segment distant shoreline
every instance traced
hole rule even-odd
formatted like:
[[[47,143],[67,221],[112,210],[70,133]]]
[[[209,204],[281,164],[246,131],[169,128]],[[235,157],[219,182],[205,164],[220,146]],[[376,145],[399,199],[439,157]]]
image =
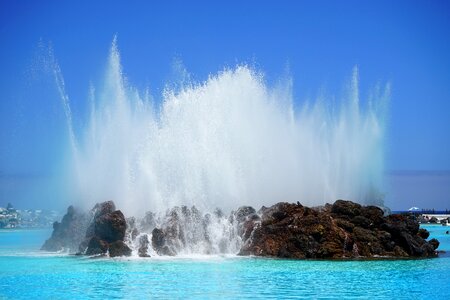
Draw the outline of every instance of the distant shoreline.
[[[392,214],[407,214],[424,215],[422,214],[429,215],[450,215],[450,211],[448,210],[431,210],[407,211],[409,210],[404,211],[400,211],[394,210],[396,211],[392,211]]]

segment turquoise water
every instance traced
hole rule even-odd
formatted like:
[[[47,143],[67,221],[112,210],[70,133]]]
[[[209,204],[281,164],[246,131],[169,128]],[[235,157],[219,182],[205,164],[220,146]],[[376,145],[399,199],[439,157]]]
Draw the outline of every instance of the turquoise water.
[[[446,254],[436,259],[412,260],[358,261],[302,261],[236,257],[156,258],[144,259],[140,258],[122,259],[93,259],[64,255],[45,254],[38,250],[42,243],[51,234],[50,230],[0,230],[0,299],[75,299],[92,298],[96,299],[119,298],[135,299],[150,298],[245,298],[249,299],[262,298],[339,298],[390,299],[394,298],[407,299],[450,299],[450,255]],[[450,251],[450,235],[445,234],[449,227],[435,226],[425,226],[431,233],[431,237],[437,237],[441,242],[440,249]]]

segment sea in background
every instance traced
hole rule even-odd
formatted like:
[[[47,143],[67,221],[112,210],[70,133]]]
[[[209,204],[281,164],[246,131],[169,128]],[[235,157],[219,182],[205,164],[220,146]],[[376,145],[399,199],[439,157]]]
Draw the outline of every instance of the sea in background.
[[[450,292],[450,235],[445,233],[450,228],[438,225],[421,225],[431,232],[430,238],[436,238],[441,242],[439,250],[448,251],[435,259],[326,261],[322,260],[286,260],[262,258],[229,256],[156,257],[148,258],[122,258],[118,259],[100,258],[96,259],[60,254],[47,253],[39,250],[40,246],[51,235],[51,229],[16,229],[0,230],[0,299],[105,299],[124,298],[129,299],[162,298],[166,299],[181,298],[215,298],[226,299],[245,298],[249,299],[264,298],[302,298],[315,299],[319,298],[410,299],[448,299]]]

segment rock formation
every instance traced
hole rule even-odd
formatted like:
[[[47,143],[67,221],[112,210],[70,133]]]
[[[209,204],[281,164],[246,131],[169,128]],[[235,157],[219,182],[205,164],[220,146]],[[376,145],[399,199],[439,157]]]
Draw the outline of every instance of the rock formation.
[[[152,232],[152,246],[154,250],[159,254],[157,255],[169,256],[173,256],[176,254],[170,248],[167,244],[166,234],[161,229],[155,228]]]
[[[64,249],[81,254],[92,255],[106,254],[109,250],[110,257],[119,256],[127,256],[131,255],[131,250],[124,242],[126,227],[126,221],[122,212],[115,209],[115,204],[111,201],[96,204],[90,212],[83,214],[77,212],[71,205],[60,223],[55,222],[54,226],[54,230],[50,239],[46,241],[42,247],[43,250],[52,251],[58,251]]]
[[[419,223],[414,219],[399,215],[383,216],[383,212],[380,208],[373,206],[363,206],[349,201],[339,200],[332,205],[327,205],[320,209],[313,209],[297,204],[279,203],[262,211],[261,221],[254,225],[254,230],[241,248],[240,255],[249,255],[304,259],[309,258],[331,259],[344,258],[399,257],[433,257],[437,255],[435,250],[440,243],[434,239],[428,242],[424,238],[428,237],[428,232],[424,229],[419,230]]]
[[[65,251],[74,252],[78,250],[78,245],[83,241],[84,237],[89,221],[88,215],[78,212],[73,206],[69,206],[66,214],[62,218],[61,222],[54,222],[53,227],[53,231],[52,235],[44,244],[41,248],[41,250],[52,251]]]
[[[303,259],[343,259],[385,257],[418,257],[435,257],[439,242],[434,239],[426,241],[430,232],[420,227],[413,216],[392,215],[384,216],[383,210],[374,206],[365,206],[349,201],[339,200],[332,204],[327,204],[323,207],[309,208],[299,204],[279,203],[269,207],[262,207],[258,212],[252,207],[242,206],[228,216],[218,209],[212,214],[203,214],[195,207],[175,207],[164,214],[157,215],[148,211],[143,219],[125,218],[122,212],[116,209],[113,202],[109,201],[98,204],[86,214],[80,214],[71,206],[60,223],[55,223],[52,237],[44,243],[42,249],[50,251],[65,249],[78,250],[80,254],[90,255],[129,256],[132,252],[131,248],[135,249],[140,257],[148,257],[155,251],[157,255],[172,256],[182,253],[214,254],[223,253],[237,253],[245,255]]]
[[[148,235],[146,234],[144,234],[139,237],[139,242],[138,255],[141,257],[150,257],[150,255],[148,253],[149,242]]]
[[[124,242],[125,234],[127,226],[125,218],[123,214],[120,210],[116,210],[114,203],[112,201],[108,201],[96,205],[93,209],[94,216],[88,229],[86,232],[85,241],[88,247],[84,250],[82,245],[80,245],[80,252],[89,255],[106,254],[109,249],[109,254],[111,257],[120,256],[127,256],[131,255],[131,250]]]

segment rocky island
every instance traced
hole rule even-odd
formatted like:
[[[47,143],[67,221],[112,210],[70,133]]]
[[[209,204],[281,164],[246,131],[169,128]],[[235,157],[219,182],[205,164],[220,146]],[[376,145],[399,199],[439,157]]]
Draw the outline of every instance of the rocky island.
[[[383,210],[375,206],[364,206],[350,201],[338,200],[333,204],[311,208],[301,205],[281,202],[269,207],[263,207],[258,211],[248,206],[241,207],[227,216],[218,208],[213,214],[203,214],[195,207],[175,207],[164,214],[158,215],[149,211],[143,219],[128,218],[110,201],[97,204],[87,213],[79,212],[71,206],[60,222],[55,222],[52,235],[41,248],[47,251],[59,251],[64,250],[81,255],[89,255],[130,256],[134,253],[142,257],[148,257],[152,255],[165,255],[172,256],[182,253],[214,254],[223,253],[297,259],[350,259],[373,258],[419,258],[436,257],[439,243],[436,239],[427,240],[429,234],[427,230],[419,228],[419,223],[413,216],[395,215],[384,216]]]

